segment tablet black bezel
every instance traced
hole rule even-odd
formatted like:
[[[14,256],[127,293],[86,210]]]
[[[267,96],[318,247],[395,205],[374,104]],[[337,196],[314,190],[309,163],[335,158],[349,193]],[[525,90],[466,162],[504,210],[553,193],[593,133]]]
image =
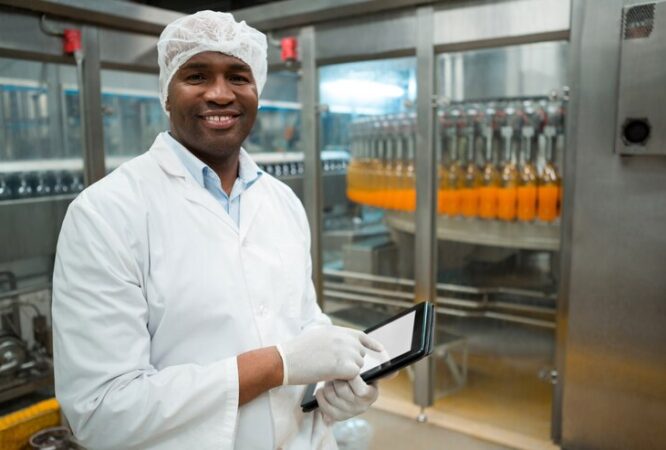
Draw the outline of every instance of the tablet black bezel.
[[[410,350],[380,365],[361,374],[362,379],[367,383],[377,380],[399,369],[404,367],[428,354],[432,351],[432,321],[431,316],[435,315],[432,309],[432,305],[427,302],[422,302],[395,315],[365,330],[365,334],[371,332],[412,312],[415,312],[414,328],[412,334],[412,344]],[[317,401],[313,394],[317,384],[311,384],[306,388],[301,405],[303,412],[308,412],[317,408]]]

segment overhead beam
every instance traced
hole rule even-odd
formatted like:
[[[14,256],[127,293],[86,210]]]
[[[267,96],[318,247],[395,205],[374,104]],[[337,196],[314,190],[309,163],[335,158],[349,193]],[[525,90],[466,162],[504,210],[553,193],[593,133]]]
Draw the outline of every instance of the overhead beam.
[[[267,31],[296,26],[309,25],[322,22],[365,14],[380,12],[419,5],[433,3],[433,0],[286,0],[253,7],[240,9],[232,11],[237,20],[244,20],[252,26]]]
[[[4,5],[83,22],[91,24],[154,35],[159,35],[165,26],[183,15],[182,13],[167,10],[144,5],[114,0],[95,1],[85,0],[0,0],[0,5]]]

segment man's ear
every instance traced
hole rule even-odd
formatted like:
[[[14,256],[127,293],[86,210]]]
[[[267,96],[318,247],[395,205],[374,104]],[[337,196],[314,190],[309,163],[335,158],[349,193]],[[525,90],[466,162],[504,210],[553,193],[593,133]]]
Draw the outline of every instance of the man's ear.
[[[168,112],[170,112],[170,108],[169,97],[167,97],[167,99],[165,101],[165,110]]]

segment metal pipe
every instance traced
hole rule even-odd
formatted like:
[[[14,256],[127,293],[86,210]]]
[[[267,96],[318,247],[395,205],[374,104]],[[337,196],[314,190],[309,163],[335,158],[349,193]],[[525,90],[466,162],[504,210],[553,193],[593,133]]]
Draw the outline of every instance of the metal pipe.
[[[466,311],[453,308],[448,308],[436,305],[435,309],[438,313],[451,316],[470,318],[486,318],[528,325],[542,328],[555,329],[555,323],[552,321],[537,319],[487,311]],[[337,299],[365,303],[399,307],[406,308],[411,307],[414,303],[401,300],[390,300],[375,297],[325,289],[324,296]]]
[[[493,308],[538,314],[555,315],[555,310],[551,308],[547,308],[529,305],[524,305],[490,301],[486,303],[472,300],[462,300],[449,297],[438,296],[435,303],[445,305],[462,307],[480,310]],[[325,289],[375,295],[386,297],[395,297],[401,299],[409,299],[413,298],[413,293],[396,291],[365,286],[352,285],[327,281],[324,284]]]
[[[16,297],[22,295],[40,291],[51,289],[51,283],[46,283],[42,284],[13,290],[0,293],[0,300]]]
[[[499,294],[516,295],[544,299],[556,299],[556,295],[548,294],[542,292],[515,288],[497,287],[482,288],[444,283],[437,283],[435,289],[447,291],[481,295],[490,294]],[[322,273],[327,276],[348,278],[352,278],[362,280],[413,287],[415,284],[413,280],[395,277],[389,277],[349,271],[326,269]]]

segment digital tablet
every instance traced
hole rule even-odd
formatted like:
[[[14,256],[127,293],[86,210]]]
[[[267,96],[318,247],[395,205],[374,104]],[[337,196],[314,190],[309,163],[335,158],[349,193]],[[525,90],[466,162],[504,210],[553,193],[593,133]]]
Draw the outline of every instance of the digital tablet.
[[[419,360],[432,352],[433,342],[433,327],[434,317],[433,304],[426,302],[422,302],[380,323],[365,330],[366,333],[380,342],[386,350],[385,354],[366,349],[366,354],[361,372],[362,379],[367,383],[377,380]],[[301,405],[302,409],[306,413],[317,408],[317,401],[315,397],[316,390],[325,384],[321,382],[307,386]]]

